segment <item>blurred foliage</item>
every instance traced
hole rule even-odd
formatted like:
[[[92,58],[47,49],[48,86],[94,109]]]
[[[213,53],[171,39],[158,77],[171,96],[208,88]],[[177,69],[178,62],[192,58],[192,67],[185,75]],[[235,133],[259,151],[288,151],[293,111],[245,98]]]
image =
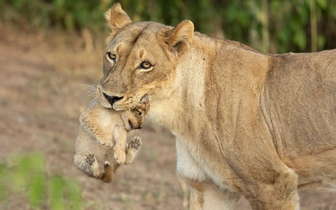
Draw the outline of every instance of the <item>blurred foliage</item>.
[[[196,30],[215,36],[239,41],[265,52],[309,51],[336,48],[336,0],[251,0],[247,1],[223,0],[119,0],[123,7],[134,21],[147,20],[157,21],[170,25],[175,25],[183,19],[189,19],[194,22]],[[89,29],[94,35],[106,34],[106,26],[103,14],[115,1],[109,0],[67,0],[1,0],[0,5],[0,21],[26,28],[30,27],[47,30],[53,28],[69,31],[80,31],[85,28]]]
[[[84,209],[82,204],[83,204],[80,187],[75,182],[70,180],[67,178],[57,175],[49,176],[45,171],[45,164],[43,156],[37,153],[26,155],[14,155],[9,159],[8,164],[0,163],[0,209],[13,209],[14,205],[24,205],[26,209],[37,209],[44,209],[57,210],[70,209],[75,210]],[[19,202],[19,204],[12,204],[13,199],[15,203]]]

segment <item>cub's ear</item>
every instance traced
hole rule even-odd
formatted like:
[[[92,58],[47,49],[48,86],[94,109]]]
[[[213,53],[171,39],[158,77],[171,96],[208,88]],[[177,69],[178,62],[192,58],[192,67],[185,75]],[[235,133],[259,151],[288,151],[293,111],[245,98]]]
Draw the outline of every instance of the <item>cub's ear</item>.
[[[131,23],[132,23],[132,21],[126,13],[121,7],[120,3],[115,3],[112,7],[112,8],[108,10],[105,14],[105,17],[107,21],[109,26],[112,30],[119,29]]]
[[[143,104],[148,103],[149,102],[149,98],[147,94],[146,94],[143,96],[142,97],[140,100],[140,103]]]
[[[180,55],[182,54],[189,49],[194,33],[194,27],[193,23],[189,20],[185,20],[180,23],[174,28],[170,30],[166,39],[166,43],[167,43],[171,52],[178,54],[176,55]]]

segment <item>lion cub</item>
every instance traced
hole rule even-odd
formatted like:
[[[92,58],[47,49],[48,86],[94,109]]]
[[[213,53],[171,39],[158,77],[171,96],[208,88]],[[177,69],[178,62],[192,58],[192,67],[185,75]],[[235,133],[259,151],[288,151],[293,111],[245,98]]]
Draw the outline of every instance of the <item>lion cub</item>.
[[[136,155],[136,154],[142,143],[140,137],[135,137],[127,146],[127,135],[130,130],[141,128],[144,122],[144,118],[149,109],[148,96],[144,96],[136,107],[130,110],[119,112],[102,107],[96,100],[82,113],[79,119],[80,123],[78,135],[76,139],[74,161],[77,167],[88,175],[99,179],[107,183],[111,182],[114,178],[114,174],[119,166],[122,164],[126,165],[132,162]]]

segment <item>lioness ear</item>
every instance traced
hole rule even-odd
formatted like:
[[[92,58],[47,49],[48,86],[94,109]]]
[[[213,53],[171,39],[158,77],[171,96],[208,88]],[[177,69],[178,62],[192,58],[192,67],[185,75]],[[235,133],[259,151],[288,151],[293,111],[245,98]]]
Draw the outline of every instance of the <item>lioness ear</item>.
[[[123,27],[128,24],[132,23],[132,21],[126,13],[121,7],[120,3],[115,3],[112,7],[112,8],[108,10],[105,14],[105,17],[108,22],[109,27],[113,30],[122,28]]]
[[[194,30],[194,26],[192,22],[188,20],[185,20],[178,24],[175,28],[171,29],[169,34],[165,42],[169,45],[169,49],[173,52],[178,54],[179,55],[183,54],[186,50],[188,50],[191,44],[192,38],[193,40]]]

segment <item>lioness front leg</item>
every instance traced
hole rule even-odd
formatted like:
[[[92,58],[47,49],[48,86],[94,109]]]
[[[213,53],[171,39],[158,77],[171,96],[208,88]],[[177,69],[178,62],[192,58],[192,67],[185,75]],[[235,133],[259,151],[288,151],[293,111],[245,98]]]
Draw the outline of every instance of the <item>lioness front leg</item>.
[[[129,142],[127,150],[126,157],[125,165],[127,165],[131,163],[134,159],[136,155],[142,144],[141,138],[138,136],[137,136],[130,142]]]
[[[190,190],[190,210],[233,210],[236,203],[241,196],[236,193],[227,190],[219,189],[215,184],[208,182],[199,182],[194,180],[188,179],[184,179],[186,180]]]
[[[116,125],[114,129],[113,133],[115,144],[115,145],[113,148],[114,157],[118,164],[124,164],[126,160],[126,150],[127,136],[127,132],[124,127],[117,125]]]
[[[206,174],[200,166],[191,155],[192,153],[188,151],[187,147],[186,147],[184,142],[177,138],[176,140],[177,162],[177,172],[180,176],[186,183],[189,187],[190,191],[190,210],[233,210],[236,203],[239,199],[240,195],[236,193],[219,187],[208,178]]]
[[[252,196],[245,196],[250,203],[253,210],[270,210],[268,209],[277,210],[300,210],[299,203],[299,198],[297,190],[297,183],[298,177],[296,173],[290,169],[285,170],[287,171],[279,172],[278,176],[273,183],[261,184],[252,187],[258,190],[256,194]],[[246,190],[250,191],[249,189]]]

